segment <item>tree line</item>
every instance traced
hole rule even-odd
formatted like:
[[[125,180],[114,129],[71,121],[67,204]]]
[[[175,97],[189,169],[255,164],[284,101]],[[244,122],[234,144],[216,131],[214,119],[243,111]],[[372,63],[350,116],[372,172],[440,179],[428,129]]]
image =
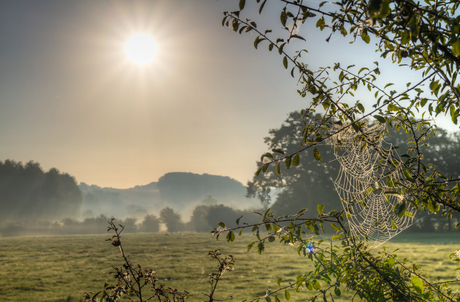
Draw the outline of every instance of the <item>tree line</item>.
[[[190,221],[184,222],[180,214],[168,207],[161,210],[159,216],[148,214],[141,219],[130,217],[116,221],[125,227],[125,232],[135,233],[138,232],[158,232],[162,229],[160,224],[163,224],[166,232],[211,232],[214,227],[221,221],[234,221],[239,217],[244,216],[246,221],[257,222],[257,214],[250,210],[239,210],[220,204],[221,205],[214,204],[210,205],[200,204],[194,208]],[[105,234],[108,222],[112,218],[102,214],[96,217],[88,218],[81,221],[76,219],[67,218],[54,222],[48,220],[16,221],[12,221],[0,225],[0,236],[5,237],[13,236],[36,235],[62,235],[85,234]],[[236,224],[229,223],[231,226]]]
[[[0,209],[0,217],[2,221],[13,220],[35,220],[48,219],[53,220],[67,218],[77,218],[79,213],[82,202],[82,196],[74,177],[66,173],[62,173],[54,167],[45,173],[38,163],[31,161],[24,165],[20,162],[16,162],[12,160],[6,160],[0,163]]]

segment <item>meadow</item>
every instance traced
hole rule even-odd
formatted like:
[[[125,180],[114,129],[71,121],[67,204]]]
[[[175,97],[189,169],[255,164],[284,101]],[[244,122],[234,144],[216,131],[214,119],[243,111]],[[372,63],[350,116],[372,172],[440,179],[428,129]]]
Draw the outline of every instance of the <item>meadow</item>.
[[[226,243],[224,236],[218,241],[209,233],[157,233],[124,234],[122,238],[125,249],[133,263],[156,270],[159,279],[163,284],[191,292],[189,301],[204,301],[206,297],[201,292],[209,293],[208,274],[217,269],[217,262],[206,255],[208,251],[220,248],[223,255],[232,254],[236,259],[234,270],[227,273],[217,290],[216,299],[226,299],[232,296],[234,301],[251,300],[256,296],[264,295],[268,287],[275,291],[279,286],[275,283],[279,277],[283,278],[282,285],[295,280],[296,276],[311,269],[311,262],[307,259],[297,255],[295,247],[273,243],[267,245],[264,253],[260,256],[255,248],[246,253],[246,246],[253,239],[251,234],[244,234],[232,243]],[[103,235],[31,237],[20,237],[0,238],[0,301],[82,301],[83,293],[99,291],[105,282],[111,283],[113,279],[108,273],[113,270],[112,266],[119,266],[123,264],[119,250],[104,240],[111,236]],[[410,262],[417,262],[433,281],[439,276],[441,281],[454,280],[460,273],[456,270],[456,263],[449,259],[449,255],[460,248],[460,233],[403,233],[385,244],[388,250],[399,249],[398,254],[400,258],[407,257]],[[297,294],[291,289],[291,301],[304,300],[310,292],[304,290]],[[342,287],[342,297],[334,301],[349,301],[351,297]],[[277,296],[284,302],[284,293]]]

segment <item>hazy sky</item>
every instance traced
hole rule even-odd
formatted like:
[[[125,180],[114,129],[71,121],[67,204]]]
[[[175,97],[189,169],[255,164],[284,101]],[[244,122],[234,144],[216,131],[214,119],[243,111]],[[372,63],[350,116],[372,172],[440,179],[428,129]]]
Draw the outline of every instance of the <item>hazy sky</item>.
[[[266,149],[263,140],[269,129],[279,127],[289,112],[307,105],[309,100],[300,98],[297,93],[297,81],[285,72],[279,56],[268,51],[265,44],[256,51],[253,46],[254,35],[238,35],[221,25],[222,11],[237,9],[239,0],[188,0],[110,1],[104,0],[16,1],[0,1],[0,160],[11,159],[25,163],[31,160],[39,162],[45,170],[55,167],[76,177],[77,182],[120,188],[125,188],[157,181],[164,173],[177,171],[226,175],[245,183],[253,176],[256,161]],[[328,35],[304,32],[307,36],[306,46],[313,48],[305,60],[313,65],[340,59],[344,64],[373,62],[378,59],[372,48],[361,42],[349,46],[350,38],[333,37],[330,43],[323,41]],[[139,65],[126,58],[125,43],[136,33],[150,34],[158,44],[158,53],[153,62],[147,65]],[[267,16],[273,16],[273,27],[280,28],[279,18],[268,4]]]

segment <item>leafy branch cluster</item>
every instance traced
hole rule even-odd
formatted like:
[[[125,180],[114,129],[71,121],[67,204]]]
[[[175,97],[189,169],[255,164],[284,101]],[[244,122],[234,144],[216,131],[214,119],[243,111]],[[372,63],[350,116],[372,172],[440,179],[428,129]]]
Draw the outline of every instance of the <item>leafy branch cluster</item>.
[[[384,248],[376,254],[368,246],[367,242],[361,238],[353,237],[347,229],[344,212],[332,211],[328,213],[322,213],[324,205],[317,205],[318,216],[314,218],[304,218],[307,210],[303,209],[294,215],[286,215],[276,218],[268,209],[262,216],[262,222],[251,225],[244,223],[234,228],[226,228],[224,223],[219,223],[219,228],[214,229],[213,234],[218,238],[222,233],[226,233],[226,240],[232,243],[235,239],[235,232],[251,228],[257,240],[248,244],[247,248],[248,252],[253,246],[257,246],[257,251],[260,255],[265,249],[266,244],[276,241],[285,244],[297,246],[297,253],[306,257],[314,263],[314,270],[297,275],[296,282],[282,283],[282,277],[278,278],[276,282],[279,288],[275,290],[268,288],[266,294],[255,298],[251,301],[265,300],[279,302],[281,298],[277,294],[284,293],[285,300],[290,300],[291,292],[300,293],[303,289],[312,292],[306,301],[315,301],[319,299],[329,301],[341,296],[343,290],[354,292],[353,298],[358,297],[367,301],[437,301],[460,301],[460,293],[449,288],[450,283],[459,283],[459,279],[441,282],[430,281],[427,275],[415,264],[409,264],[406,258],[399,260],[395,250],[390,253]],[[337,231],[336,235],[332,236],[330,243],[318,237],[324,230],[323,225],[326,221],[330,223],[333,229]],[[454,252],[451,257],[460,264],[460,260]]]

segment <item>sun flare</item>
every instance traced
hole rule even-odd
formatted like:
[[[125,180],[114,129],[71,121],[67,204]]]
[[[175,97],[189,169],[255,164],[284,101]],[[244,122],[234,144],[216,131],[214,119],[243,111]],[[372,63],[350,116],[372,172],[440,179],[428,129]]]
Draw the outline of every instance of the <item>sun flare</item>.
[[[129,59],[137,63],[142,65],[151,62],[154,58],[157,52],[157,45],[151,36],[144,34],[136,34],[130,38],[126,45],[126,52]]]

